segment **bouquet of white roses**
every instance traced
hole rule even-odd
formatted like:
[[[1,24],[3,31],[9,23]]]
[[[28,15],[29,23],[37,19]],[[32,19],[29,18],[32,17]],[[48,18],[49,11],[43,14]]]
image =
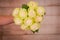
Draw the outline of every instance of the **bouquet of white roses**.
[[[16,25],[20,25],[20,28],[24,30],[31,30],[33,33],[38,32],[39,28],[40,28],[40,24],[42,21],[45,14],[45,9],[43,7],[39,6],[38,5],[38,4],[32,1],[26,4],[23,4],[21,8],[15,8],[13,12],[14,21]]]

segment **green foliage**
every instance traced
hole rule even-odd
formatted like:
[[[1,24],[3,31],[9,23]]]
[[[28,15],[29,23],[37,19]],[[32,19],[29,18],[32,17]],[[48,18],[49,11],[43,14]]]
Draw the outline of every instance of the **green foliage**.
[[[34,33],[39,31],[39,29],[38,29],[34,31],[31,31]]]
[[[22,8],[26,8],[24,9],[28,10],[29,6],[28,7],[25,3],[24,5],[23,3]]]

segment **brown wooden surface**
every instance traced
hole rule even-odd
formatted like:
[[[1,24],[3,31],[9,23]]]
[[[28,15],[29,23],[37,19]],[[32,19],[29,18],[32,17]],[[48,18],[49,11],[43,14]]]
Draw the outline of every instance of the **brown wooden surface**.
[[[13,23],[8,25],[0,26],[0,40],[60,40],[60,0],[32,0],[37,2],[39,2],[37,3],[41,6],[45,6],[44,7],[46,11],[46,16],[44,18],[43,22],[41,23],[41,27],[38,33],[33,34],[31,31],[24,31],[20,29],[20,26],[18,26]],[[21,5],[30,1],[33,1],[31,0],[0,0],[0,15],[12,15],[13,10],[15,9],[13,8],[20,7],[21,7]]]
[[[17,36],[13,35],[15,36],[12,35],[10,36],[3,36],[3,40],[60,40],[60,35],[15,35]]]
[[[21,7],[21,5],[30,1],[33,1],[31,0],[0,0],[0,7]],[[60,6],[60,0],[32,0],[38,2],[40,4],[38,5],[45,6],[56,6],[54,5],[59,6]]]

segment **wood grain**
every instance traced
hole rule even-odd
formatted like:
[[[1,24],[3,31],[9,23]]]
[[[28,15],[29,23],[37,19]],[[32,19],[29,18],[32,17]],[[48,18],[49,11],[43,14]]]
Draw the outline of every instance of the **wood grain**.
[[[0,7],[21,7],[21,5],[30,1],[32,1],[30,0],[0,0]],[[38,5],[45,6],[60,6],[60,0],[32,0],[34,1],[38,2],[40,4]]]
[[[13,24],[8,25],[4,26],[4,31],[3,29],[4,35],[29,35],[34,34],[30,31],[24,31],[21,29],[19,28],[21,27]],[[34,33],[36,34],[43,35],[47,35],[45,34],[51,35],[52,33],[52,35],[56,34],[60,34],[60,25],[56,24],[55,25],[51,24],[44,24],[46,25],[42,24],[40,28],[38,33]]]
[[[16,25],[13,23],[8,25],[0,26],[0,40],[60,40],[60,0],[32,0],[38,2],[39,6],[44,6],[45,10],[46,10],[46,14],[42,23],[41,22],[41,26],[38,33],[33,34],[32,32],[28,30],[28,31],[21,30],[20,27],[21,26]],[[31,0],[0,0],[0,15],[12,15],[12,13],[15,7],[16,9],[18,7],[19,9],[22,5],[22,4],[30,2],[28,1],[33,1]]]
[[[0,26],[0,40],[2,40],[3,34],[3,26]]]
[[[15,36],[11,35],[13,36],[3,36],[3,40],[60,40],[60,35],[22,35],[18,36],[20,35]]]

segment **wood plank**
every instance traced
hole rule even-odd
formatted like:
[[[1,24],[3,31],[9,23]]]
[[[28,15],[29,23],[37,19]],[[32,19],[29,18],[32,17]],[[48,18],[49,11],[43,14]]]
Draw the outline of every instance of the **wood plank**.
[[[0,0],[0,7],[21,7],[21,5],[30,1],[32,1],[30,0]],[[40,4],[38,5],[45,6],[60,6],[60,0],[32,0],[34,1],[38,2]]]
[[[60,16],[60,7],[44,7],[46,11],[46,16]],[[0,15],[11,15],[14,9],[15,8],[0,8]]]
[[[14,35],[10,36],[3,36],[3,40],[60,40],[60,35],[18,35],[12,36]]]
[[[60,16],[60,10],[59,12],[60,8],[60,7],[45,7],[46,13],[47,16],[51,16],[49,15],[54,16]]]
[[[51,24],[57,25],[55,24],[60,24],[60,16],[45,16],[43,21],[42,24],[48,24],[46,25]]]
[[[14,8],[0,8],[0,15],[11,15]]]
[[[21,27],[14,24],[12,24],[4,26],[4,31],[3,29],[4,35],[22,35],[20,34],[25,35],[25,34],[29,35],[34,34],[32,32],[28,30],[29,31],[24,31],[19,28]],[[44,25],[43,23],[40,28],[38,33],[34,33],[37,34],[43,35],[46,34],[50,35],[53,34],[60,34],[60,25],[56,24],[55,25],[51,24],[52,25],[46,24]]]
[[[3,32],[3,26],[0,26],[0,40],[2,40]]]

